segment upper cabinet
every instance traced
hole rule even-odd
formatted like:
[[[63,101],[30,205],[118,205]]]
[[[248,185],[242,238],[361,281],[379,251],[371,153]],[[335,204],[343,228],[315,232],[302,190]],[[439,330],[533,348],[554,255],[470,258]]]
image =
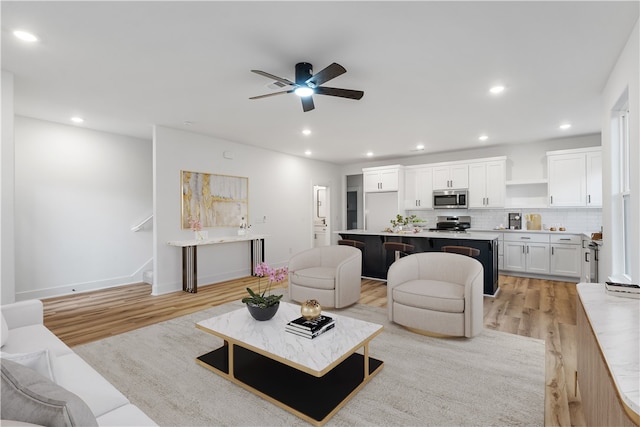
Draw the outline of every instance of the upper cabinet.
[[[596,207],[602,207],[602,154],[600,148],[596,151],[588,152],[586,154],[586,172],[587,206]]]
[[[462,189],[467,189],[469,185],[469,175],[468,164],[457,164],[453,165],[449,165],[435,166],[433,169],[433,190]]]
[[[391,166],[370,168],[363,169],[364,192],[381,192],[398,191],[400,186],[402,166],[395,165]]]
[[[496,159],[496,160],[473,163],[470,163],[468,167],[468,203],[469,208],[500,208],[505,206],[506,174],[506,158]]]
[[[582,207],[587,206],[602,207],[601,148],[588,149],[566,150],[547,152],[548,168],[548,194],[550,207]]]
[[[421,166],[417,167],[407,167],[405,170],[405,210],[414,210],[431,209],[433,204],[432,198],[433,190],[433,171],[431,167],[426,167]]]

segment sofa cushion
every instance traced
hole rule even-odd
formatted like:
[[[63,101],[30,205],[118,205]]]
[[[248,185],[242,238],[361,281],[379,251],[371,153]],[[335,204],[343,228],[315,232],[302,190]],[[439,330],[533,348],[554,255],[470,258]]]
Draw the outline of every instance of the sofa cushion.
[[[291,273],[291,279],[296,285],[311,287],[321,289],[333,290],[335,287],[335,281],[336,269],[333,267],[310,267],[312,268],[301,269]]]
[[[79,356],[75,352],[56,358],[55,368],[54,372],[57,384],[81,397],[97,418],[104,414],[115,409],[130,403],[126,397]]]
[[[98,426],[96,418],[86,404],[79,397],[49,380],[31,369],[9,360],[3,360],[1,366],[1,390],[2,394],[0,415],[1,419],[8,419],[42,425],[51,426]]]
[[[4,346],[8,339],[9,335],[9,331],[7,323],[5,320],[4,316],[0,311],[0,347],[4,347]]]
[[[464,286],[452,283],[434,280],[416,279],[418,280],[411,280],[396,286],[392,289],[393,295],[393,301],[400,304],[413,307],[437,311],[456,313],[460,313],[464,312]]]
[[[10,330],[10,338],[2,349],[2,351],[10,353],[30,353],[45,348],[49,350],[53,356],[57,356],[72,353],[72,350],[42,324],[33,325],[20,327]]]
[[[3,360],[10,360],[32,369],[52,381],[55,381],[53,371],[52,362],[49,351],[46,348],[41,350],[29,353],[20,353],[14,354],[12,353],[0,352],[0,358]]]

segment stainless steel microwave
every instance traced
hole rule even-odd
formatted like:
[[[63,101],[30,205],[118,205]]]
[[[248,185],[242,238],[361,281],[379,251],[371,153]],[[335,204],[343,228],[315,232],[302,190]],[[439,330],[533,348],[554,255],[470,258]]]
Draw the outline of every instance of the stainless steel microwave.
[[[445,190],[441,191],[433,191],[433,209],[467,209],[467,204],[468,194],[467,190]]]

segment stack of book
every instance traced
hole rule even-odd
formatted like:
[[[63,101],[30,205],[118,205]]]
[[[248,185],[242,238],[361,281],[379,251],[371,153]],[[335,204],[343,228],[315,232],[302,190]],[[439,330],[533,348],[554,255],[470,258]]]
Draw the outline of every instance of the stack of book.
[[[330,330],[335,327],[335,320],[328,316],[323,315],[311,320],[307,320],[302,317],[298,318],[287,323],[285,330],[290,333],[310,339],[312,339]]]
[[[605,282],[605,288],[608,293],[612,295],[621,296],[631,298],[640,298],[640,286],[636,284],[627,284],[611,282]]]

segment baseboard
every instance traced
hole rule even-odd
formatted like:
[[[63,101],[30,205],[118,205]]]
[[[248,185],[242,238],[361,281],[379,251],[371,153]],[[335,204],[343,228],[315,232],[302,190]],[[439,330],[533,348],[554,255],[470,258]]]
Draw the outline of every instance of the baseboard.
[[[20,301],[31,299],[39,299],[48,298],[104,289],[134,284],[143,282],[142,277],[144,270],[149,269],[153,262],[152,258],[143,263],[143,265],[130,275],[81,283],[67,284],[59,286],[20,292],[16,291],[15,300]]]

